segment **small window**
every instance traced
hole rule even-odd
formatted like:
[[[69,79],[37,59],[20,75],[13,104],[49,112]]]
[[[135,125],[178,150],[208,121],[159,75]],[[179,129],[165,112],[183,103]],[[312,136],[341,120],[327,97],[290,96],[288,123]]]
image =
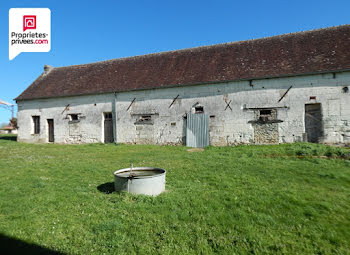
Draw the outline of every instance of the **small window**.
[[[77,121],[78,119],[78,114],[71,114],[70,116],[72,121]]]
[[[144,115],[139,118],[139,122],[146,122],[151,121],[152,117],[151,119],[151,115]]]
[[[199,114],[204,113],[204,109],[203,106],[196,106],[195,109],[195,114]]]
[[[273,113],[272,109],[262,109],[264,110],[259,110],[259,121],[266,122],[272,120],[273,120]]]
[[[136,124],[153,124],[152,120],[152,116],[150,115],[143,115],[139,116],[135,123]]]
[[[40,134],[40,116],[32,116],[34,128],[34,134]]]
[[[74,113],[72,114],[68,114],[68,118],[69,120],[68,124],[72,124],[80,122],[80,120],[82,117],[81,118],[80,113]]]
[[[268,116],[272,114],[272,110],[270,109],[266,110],[260,110],[260,116]]]

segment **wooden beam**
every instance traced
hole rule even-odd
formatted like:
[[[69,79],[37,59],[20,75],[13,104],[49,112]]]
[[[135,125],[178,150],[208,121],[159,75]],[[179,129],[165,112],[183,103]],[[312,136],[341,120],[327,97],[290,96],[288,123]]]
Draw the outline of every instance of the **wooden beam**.
[[[67,105],[66,106],[64,110],[63,110],[61,114],[62,114],[67,110],[69,109],[70,104],[69,104]]]
[[[278,103],[286,96],[289,91],[293,86],[290,86],[287,90],[278,101]]]
[[[232,110],[232,109],[230,105],[230,104],[232,100],[231,99],[228,103],[226,102],[227,105],[226,106],[224,110],[227,110],[225,109],[230,108],[231,112]]]
[[[173,105],[176,100],[178,99],[179,95],[177,95],[173,100],[171,104],[170,103],[169,108]]]
[[[134,98],[128,107],[126,111],[128,111],[136,99],[137,98]]]

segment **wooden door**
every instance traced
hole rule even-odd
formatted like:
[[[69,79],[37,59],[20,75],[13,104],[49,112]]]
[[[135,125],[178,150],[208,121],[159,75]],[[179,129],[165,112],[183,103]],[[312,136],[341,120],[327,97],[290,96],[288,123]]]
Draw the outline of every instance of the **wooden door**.
[[[113,120],[112,113],[105,113],[104,116],[104,142],[107,143],[112,143],[114,142],[113,125]]]
[[[315,104],[306,104],[305,107],[305,131],[307,135],[307,141],[309,142],[316,143],[320,142],[320,140],[323,135],[322,114],[321,108],[321,104],[317,103]]]
[[[48,125],[48,141],[50,142],[54,142],[54,120],[52,119],[47,119]]]

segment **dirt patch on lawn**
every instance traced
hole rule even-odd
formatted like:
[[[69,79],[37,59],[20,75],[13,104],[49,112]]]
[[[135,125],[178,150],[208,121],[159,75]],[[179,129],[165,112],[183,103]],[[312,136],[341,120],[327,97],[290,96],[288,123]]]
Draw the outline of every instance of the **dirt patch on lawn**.
[[[192,148],[187,150],[189,152],[202,152],[205,150],[202,148]]]

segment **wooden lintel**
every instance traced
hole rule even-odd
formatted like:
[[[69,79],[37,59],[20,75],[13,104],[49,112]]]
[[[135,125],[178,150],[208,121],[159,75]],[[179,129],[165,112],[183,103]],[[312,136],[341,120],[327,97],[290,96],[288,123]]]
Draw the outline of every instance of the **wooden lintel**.
[[[248,108],[246,107],[242,109],[245,110],[258,110],[273,109],[289,109],[289,107],[287,106],[281,106],[279,107],[273,106],[271,107],[252,107]]]

